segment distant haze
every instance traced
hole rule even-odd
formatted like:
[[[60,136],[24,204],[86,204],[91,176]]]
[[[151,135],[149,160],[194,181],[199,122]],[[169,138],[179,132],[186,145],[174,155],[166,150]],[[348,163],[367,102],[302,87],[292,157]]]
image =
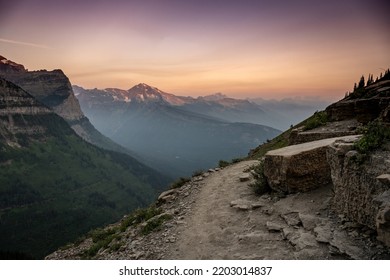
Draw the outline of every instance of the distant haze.
[[[29,70],[62,68],[73,83],[88,88],[96,87],[101,88],[115,87],[127,89],[140,82],[156,85],[176,95],[188,94],[194,96],[222,92],[233,97],[244,97],[283,98],[293,96],[320,96],[333,101],[341,98],[363,74],[371,73],[377,75],[390,65],[390,36],[388,31],[389,21],[386,1],[382,0],[304,0],[292,1],[270,0],[214,1],[148,0],[142,1],[106,0],[85,1],[67,0],[15,0],[2,2],[0,10],[0,49],[3,56],[15,61],[23,61]]]

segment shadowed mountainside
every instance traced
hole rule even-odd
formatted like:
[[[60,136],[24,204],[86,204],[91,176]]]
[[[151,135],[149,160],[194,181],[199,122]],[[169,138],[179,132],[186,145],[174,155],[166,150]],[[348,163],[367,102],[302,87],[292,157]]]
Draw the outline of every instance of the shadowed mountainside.
[[[73,240],[91,229],[112,222],[133,209],[147,205],[155,198],[157,193],[162,191],[169,181],[166,177],[143,165],[127,155],[101,149],[82,140],[63,119],[15,84],[0,78],[0,249],[0,257],[29,255],[35,258],[41,258],[52,250]]]

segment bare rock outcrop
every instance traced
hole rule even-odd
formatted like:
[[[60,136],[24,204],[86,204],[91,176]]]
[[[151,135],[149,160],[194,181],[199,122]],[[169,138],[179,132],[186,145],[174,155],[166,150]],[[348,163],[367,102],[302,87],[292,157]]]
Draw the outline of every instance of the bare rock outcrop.
[[[3,139],[5,143],[10,146],[21,146],[14,135],[19,134],[37,139],[44,136],[46,129],[38,123],[32,123],[28,121],[31,116],[42,116],[54,114],[50,109],[37,102],[34,98],[12,83],[0,78],[0,139]]]
[[[331,183],[330,168],[326,158],[327,147],[333,143],[341,140],[349,142],[353,142],[357,140],[359,136],[346,136],[335,138],[325,139],[286,147],[268,152],[265,156],[264,169],[264,173],[271,188],[276,191],[288,193],[305,192]]]
[[[327,115],[331,121],[338,121],[352,119],[356,118],[360,123],[367,123],[376,119],[385,117],[384,114],[388,116],[387,112],[390,104],[390,80],[385,80],[380,82],[379,82],[365,88],[364,96],[360,97],[355,97],[353,95],[333,104],[326,108]]]
[[[56,70],[50,71],[42,70],[40,71],[29,71],[13,73],[0,73],[6,79],[14,83],[35,97],[39,101],[52,109],[56,113],[68,121],[75,121],[84,117],[79,104],[74,94],[69,80],[61,70]]]
[[[338,213],[344,215],[347,219],[369,227],[377,231],[378,239],[390,247],[390,185],[387,179],[387,175],[390,171],[390,152],[385,150],[377,151],[373,153],[362,163],[356,160],[357,153],[352,151],[353,145],[346,143],[336,143],[329,146],[327,155],[331,170],[334,194],[332,205],[333,209]]]
[[[346,120],[340,121],[330,122],[322,126],[311,130],[305,131],[303,127],[296,128],[292,130],[289,139],[289,145],[294,145],[325,139],[331,138],[340,137],[351,135],[357,135],[356,129],[361,125],[355,118],[350,120]]]
[[[121,152],[129,152],[106,137],[96,130],[82,111],[79,103],[74,93],[70,82],[67,76],[60,70],[46,71],[48,70],[30,71],[26,70],[23,65],[19,64],[0,56],[0,76],[20,87],[44,105],[51,109],[58,115],[65,119],[74,131],[81,137],[88,142],[105,149]],[[31,110],[27,109],[19,108],[18,110]]]

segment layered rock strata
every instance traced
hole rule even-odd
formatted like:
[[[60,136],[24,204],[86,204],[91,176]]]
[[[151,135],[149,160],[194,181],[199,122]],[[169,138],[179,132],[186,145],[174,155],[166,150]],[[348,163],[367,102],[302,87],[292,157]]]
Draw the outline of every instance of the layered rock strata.
[[[350,143],[334,143],[328,147],[327,157],[330,167],[333,185],[334,195],[332,205],[333,209],[338,213],[344,215],[347,219],[369,227],[376,230],[378,235],[378,239],[390,247],[390,183],[389,179],[390,167],[390,151],[381,150],[373,153],[362,164],[356,160],[357,152],[352,150],[354,146]]]
[[[306,192],[321,186],[326,185],[332,182],[330,167],[326,159],[326,154],[328,146],[337,141],[342,141],[353,142],[357,140],[359,136],[347,136],[327,139],[289,146],[281,149],[270,151],[265,155],[264,169],[264,173],[271,188],[276,191],[287,193]]]
[[[326,110],[330,121],[336,121],[352,119],[356,118],[360,123],[367,123],[381,117],[385,121],[389,120],[389,114],[388,114],[390,103],[390,80],[386,80],[374,84],[365,88],[365,97],[355,99],[351,97],[348,97],[327,107]]]

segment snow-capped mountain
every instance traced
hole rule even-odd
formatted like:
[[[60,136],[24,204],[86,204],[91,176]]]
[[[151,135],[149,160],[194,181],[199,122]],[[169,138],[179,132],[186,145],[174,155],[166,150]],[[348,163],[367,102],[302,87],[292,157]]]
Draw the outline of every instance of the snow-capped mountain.
[[[74,86],[74,90],[84,112],[95,126],[104,134],[120,144],[134,151],[144,159],[147,159],[147,163],[154,168],[173,177],[191,174],[195,170],[214,166],[222,159],[229,160],[236,157],[245,156],[250,149],[278,134],[280,131],[267,126],[247,123],[235,123],[216,117],[187,109],[187,106],[210,102],[216,108],[224,105],[216,105],[215,101],[205,101],[189,97],[176,96],[144,84],[139,84],[126,91],[116,89],[94,90],[87,90]]]

